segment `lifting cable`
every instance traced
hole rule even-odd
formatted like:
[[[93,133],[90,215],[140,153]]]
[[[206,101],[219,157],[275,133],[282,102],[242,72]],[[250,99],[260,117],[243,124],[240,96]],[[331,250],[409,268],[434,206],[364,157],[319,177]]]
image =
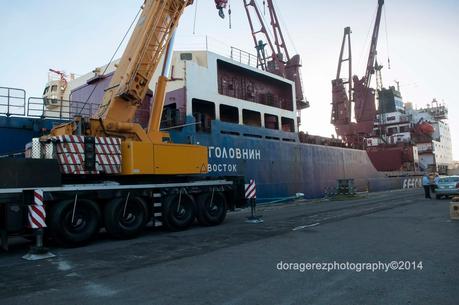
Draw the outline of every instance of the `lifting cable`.
[[[281,30],[283,30],[286,34],[288,39],[295,54],[299,54],[296,47],[295,43],[291,36],[286,23],[284,20],[282,13],[277,4],[274,0],[271,2],[273,3],[273,7],[275,10],[280,20],[280,27],[282,24]],[[287,46],[284,47],[287,48]]]
[[[383,7],[384,13],[385,30],[386,38],[386,49],[388,65],[388,69],[391,69],[390,57],[389,52],[389,43],[388,36],[387,23],[386,12],[386,8],[385,6]]]
[[[118,52],[132,28],[139,16],[143,8],[143,4],[137,13],[123,37],[109,61],[101,75],[105,75],[105,74],[108,69],[109,65],[113,62],[114,58]],[[77,115],[81,115],[82,112],[88,103],[95,90],[99,84],[100,83],[96,83],[86,100],[83,105],[83,106]]]
[[[367,34],[367,35],[364,41],[365,42],[363,46],[362,47],[359,58],[360,58],[360,64],[361,70],[365,70],[364,71],[366,70],[367,61],[368,57],[366,57],[365,53],[368,53],[370,48],[371,48],[371,39],[369,39],[376,17],[377,13],[377,8],[375,12],[373,15],[372,19],[371,19]]]

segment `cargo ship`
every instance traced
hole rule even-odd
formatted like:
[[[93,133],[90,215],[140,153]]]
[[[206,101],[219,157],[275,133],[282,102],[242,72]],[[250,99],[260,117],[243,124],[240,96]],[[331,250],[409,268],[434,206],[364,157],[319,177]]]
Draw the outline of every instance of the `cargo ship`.
[[[350,147],[366,150],[373,164],[378,171],[385,172],[390,176],[398,176],[408,174],[418,176],[425,172],[447,174],[448,165],[452,163],[452,151],[449,127],[447,121],[448,108],[435,100],[425,108],[414,109],[412,103],[404,103],[400,91],[399,83],[395,86],[383,87],[382,74],[383,65],[378,64],[377,55],[377,47],[384,0],[378,0],[378,4],[365,74],[361,77],[353,73],[351,43],[351,28],[345,26],[340,50],[336,77],[332,81],[332,111],[331,122],[335,127],[336,134]],[[374,74],[376,89],[372,88],[372,78]],[[390,58],[387,63],[390,67]]]
[[[448,166],[453,163],[450,131],[448,121],[448,109],[444,104],[440,103],[435,99],[425,107],[415,108],[411,102],[404,103],[399,87],[392,86],[378,90],[379,105],[372,135],[366,139],[366,149],[375,167],[381,171],[420,171],[437,172],[441,174],[447,174]]]
[[[208,175],[215,176],[239,175],[256,181],[258,202],[267,202],[286,199],[302,194],[307,198],[321,197],[336,187],[337,179],[353,179],[356,191],[377,191],[400,188],[407,185],[401,177],[390,177],[376,170],[365,150],[348,148],[339,140],[309,135],[299,132],[300,118],[294,82],[253,66],[241,59],[250,57],[238,56],[226,57],[207,50],[197,51],[176,51],[173,56],[171,77],[168,84],[161,129],[169,131],[174,142],[200,144],[208,147],[209,158]],[[56,99],[50,94],[58,89],[49,85],[43,98],[29,98],[25,116],[5,115],[0,118],[0,130],[3,143],[0,154],[23,151],[27,142],[59,123],[70,119],[77,115],[92,116],[97,110],[102,96],[109,83],[114,67],[107,69],[97,69],[77,80],[82,84],[74,88],[69,94],[69,100]],[[152,97],[148,93],[134,120],[146,127]],[[15,109],[21,109],[19,99],[15,100]],[[11,96],[6,103],[13,104]],[[151,89],[156,84],[150,84]]]

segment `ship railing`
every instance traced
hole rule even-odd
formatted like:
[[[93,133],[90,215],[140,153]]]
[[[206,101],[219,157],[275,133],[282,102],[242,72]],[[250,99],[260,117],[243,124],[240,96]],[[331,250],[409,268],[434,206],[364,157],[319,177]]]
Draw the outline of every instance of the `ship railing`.
[[[248,52],[235,47],[231,47],[230,58],[238,62],[257,68],[259,67],[258,57]]]
[[[85,118],[90,118],[95,116],[99,108],[99,104],[70,100],[61,100],[45,98],[31,97],[28,99],[27,116],[30,117],[44,119],[50,119],[66,121],[70,121],[76,116],[81,116]],[[136,116],[133,120],[134,123],[139,123],[142,127],[146,128],[149,120],[149,109],[137,109]]]
[[[19,117],[27,117],[43,119],[52,119],[66,121],[71,120],[77,115],[84,117],[93,117],[97,112],[99,108],[98,104],[91,103],[72,100],[55,99],[36,97],[32,97],[26,98],[26,91],[22,89],[6,87],[0,87],[0,115]],[[150,114],[149,109],[138,109],[133,122],[138,123],[145,127],[147,126]]]
[[[27,105],[27,116],[32,117],[45,119],[49,119],[70,120],[76,115],[80,115],[84,117],[88,117],[92,115],[97,109],[94,104],[86,104],[82,102],[77,101],[73,101],[58,99],[54,99],[33,97],[29,97]]]
[[[17,88],[4,87],[0,87],[0,114],[8,116],[24,116],[26,111],[26,94],[25,90]]]
[[[225,42],[206,35],[177,35],[174,44],[174,51],[208,51],[228,57],[230,56],[230,46]]]
[[[240,63],[252,66],[253,67],[258,68],[257,56],[250,53],[227,44],[226,42],[220,40],[213,37],[200,35],[177,35],[175,43],[174,50],[179,51],[197,51],[204,50],[212,52],[218,54],[222,56],[228,57]]]

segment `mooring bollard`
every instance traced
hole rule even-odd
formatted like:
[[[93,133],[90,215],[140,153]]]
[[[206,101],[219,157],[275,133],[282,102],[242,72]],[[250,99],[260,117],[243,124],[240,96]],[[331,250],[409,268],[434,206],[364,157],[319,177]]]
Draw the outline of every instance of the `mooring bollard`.
[[[251,214],[247,219],[246,223],[254,223],[254,224],[263,222],[262,217],[262,215],[256,215],[256,187],[255,180],[251,179],[249,183],[245,185],[245,196],[248,201],[250,205],[251,210]]]

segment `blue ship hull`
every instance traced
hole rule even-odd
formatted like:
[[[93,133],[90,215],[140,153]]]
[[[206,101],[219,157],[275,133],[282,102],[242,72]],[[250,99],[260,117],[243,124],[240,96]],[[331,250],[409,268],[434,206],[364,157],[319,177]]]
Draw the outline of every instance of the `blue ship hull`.
[[[358,191],[378,191],[401,188],[402,184],[401,178],[389,178],[375,169],[365,151],[345,148],[300,143],[296,133],[246,126],[218,121],[212,121],[211,133],[197,133],[193,126],[170,132],[174,142],[185,143],[197,143],[209,147],[209,175],[216,176],[228,176],[237,174],[245,177],[246,181],[254,178],[257,188],[257,201],[262,202],[280,200],[294,196],[298,193],[303,193],[306,198],[315,198],[322,197],[326,191],[336,187],[337,179],[353,179]]]
[[[300,143],[296,133],[246,126],[218,121],[212,121],[211,132],[197,132],[194,125],[188,126],[181,129],[169,131],[174,142],[179,143],[198,143],[209,148],[209,176],[244,176],[246,180],[255,179],[257,187],[257,202],[268,202],[293,197],[298,193],[303,193],[306,198],[315,198],[323,196],[326,190],[336,187],[336,179],[354,179],[357,190],[377,191],[401,188],[403,184],[400,178],[388,178],[374,168],[365,151],[345,148]],[[25,144],[33,138],[41,135],[43,129],[50,129],[61,121],[18,117],[0,117],[0,137],[1,141],[0,154],[4,155],[24,151]],[[193,124],[194,118],[187,118],[188,123]]]
[[[25,117],[12,117],[0,116],[0,155],[9,155],[24,153],[26,143],[30,142],[32,138],[41,136],[45,130],[50,130],[57,124],[61,123],[61,121],[55,120],[42,119]]]

